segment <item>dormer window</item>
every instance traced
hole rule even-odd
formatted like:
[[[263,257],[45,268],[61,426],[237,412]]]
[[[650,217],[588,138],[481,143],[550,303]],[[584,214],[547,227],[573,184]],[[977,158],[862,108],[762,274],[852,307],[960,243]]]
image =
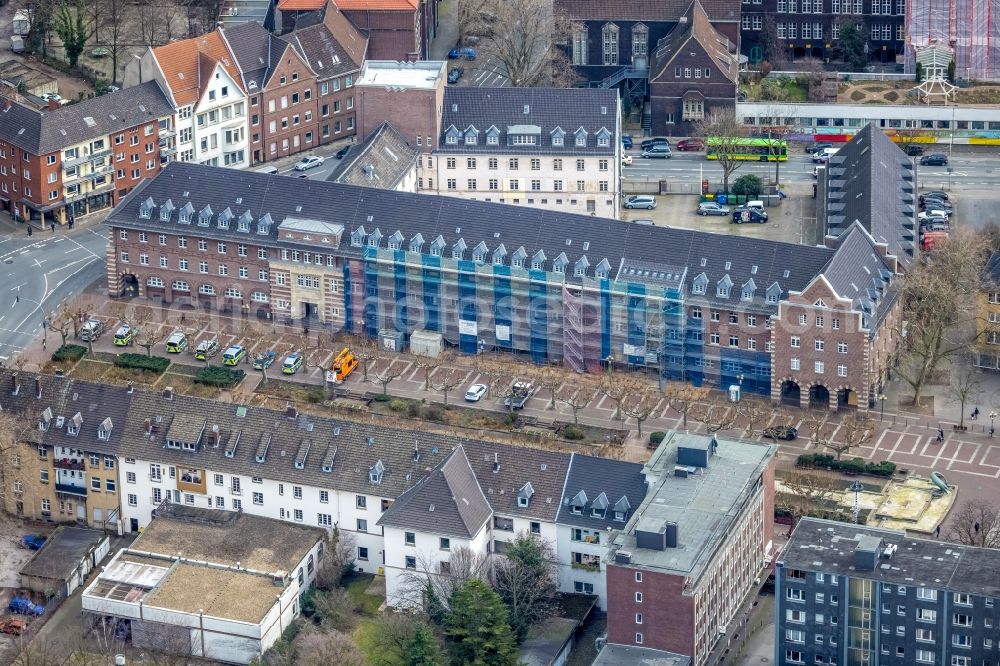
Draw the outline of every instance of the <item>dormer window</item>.
[[[217,224],[219,229],[224,230],[228,230],[230,221],[233,216],[232,211],[228,207],[220,213],[217,218]]]
[[[205,227],[210,225],[212,213],[210,206],[205,206],[199,213],[198,225]]]
[[[443,236],[439,235],[432,243],[430,248],[432,256],[441,256],[442,251],[446,244],[444,240]]]
[[[614,514],[614,520],[617,521],[624,521],[625,519],[625,515],[624,513],[619,511],[615,511]]]
[[[705,294],[707,289],[708,279],[704,272],[697,276],[693,282],[692,289],[692,294]]]
[[[402,234],[397,230],[388,240],[388,245],[389,249],[396,250],[401,249],[403,238]]]
[[[474,252],[473,257],[474,261],[479,262],[483,262],[485,258],[486,253],[484,249],[477,248]]]
[[[446,137],[446,144],[453,145],[457,144],[458,142],[458,138],[456,135],[450,134]]]
[[[382,235],[377,227],[368,237],[368,246],[376,248],[380,246],[380,242]]]
[[[252,216],[250,211],[245,211],[240,217],[238,221],[238,232],[249,233],[252,221]]]
[[[424,242],[423,236],[419,233],[412,238],[409,244],[409,251],[413,253],[417,253],[421,252],[421,249]]]
[[[189,202],[179,211],[179,222],[183,224],[190,224],[192,220],[194,211],[193,207]]]
[[[561,264],[554,264],[553,266],[553,270],[555,273],[562,274],[564,271],[564,266]]]
[[[165,222],[170,221],[171,215],[174,209],[172,202],[168,199],[160,208],[160,221]]]
[[[518,506],[523,508],[528,507],[529,503],[529,499],[526,497],[518,497]]]
[[[561,135],[554,135],[552,138],[552,145],[555,147],[562,147],[564,144],[564,137]]]
[[[488,131],[487,138],[487,144],[494,146],[499,144],[499,132],[496,128],[492,128]]]
[[[466,145],[477,145],[478,139],[477,133],[473,132],[467,132],[464,138]]]
[[[155,205],[152,198],[148,198],[140,204],[139,211],[139,217],[145,219],[150,219],[152,210]]]
[[[110,437],[113,426],[112,422],[110,418],[106,418],[100,425],[97,432],[98,439],[105,441],[109,441]]]
[[[78,411],[67,423],[67,434],[71,436],[78,436],[82,425],[82,414]]]
[[[571,507],[571,512],[576,515],[578,515],[582,514],[582,508],[583,507],[575,505]]]
[[[592,516],[599,518],[605,518],[606,509],[600,509],[596,507],[592,509]]]
[[[729,294],[729,289],[721,285],[717,289],[717,296],[721,298],[728,298]]]
[[[383,462],[379,459],[375,464],[369,468],[369,481],[373,484],[381,484],[385,470]]]
[[[357,247],[363,246],[365,234],[365,231],[363,227],[360,227],[351,233],[351,245]]]

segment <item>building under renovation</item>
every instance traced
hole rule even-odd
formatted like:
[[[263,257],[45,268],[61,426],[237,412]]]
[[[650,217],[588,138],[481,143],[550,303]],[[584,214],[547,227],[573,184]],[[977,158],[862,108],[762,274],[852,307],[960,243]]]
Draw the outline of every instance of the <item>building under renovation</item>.
[[[949,46],[954,53],[956,79],[980,81],[1000,81],[1000,0],[909,0],[906,4],[906,72],[915,72],[918,51],[929,46]]]

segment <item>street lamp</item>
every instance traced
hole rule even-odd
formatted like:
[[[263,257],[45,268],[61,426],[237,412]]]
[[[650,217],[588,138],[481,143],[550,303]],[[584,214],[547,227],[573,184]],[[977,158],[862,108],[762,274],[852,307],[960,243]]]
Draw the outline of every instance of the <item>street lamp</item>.
[[[606,366],[607,370],[607,374],[610,375],[612,371],[612,365],[615,359],[614,354],[609,354],[604,360],[607,365]]]
[[[854,493],[853,520],[857,524],[860,511],[860,494],[864,489],[864,485],[859,481],[855,481],[849,486],[848,490]]]
[[[881,394],[877,397],[880,402],[880,421],[883,420],[884,414],[884,406],[887,399],[887,395]]]

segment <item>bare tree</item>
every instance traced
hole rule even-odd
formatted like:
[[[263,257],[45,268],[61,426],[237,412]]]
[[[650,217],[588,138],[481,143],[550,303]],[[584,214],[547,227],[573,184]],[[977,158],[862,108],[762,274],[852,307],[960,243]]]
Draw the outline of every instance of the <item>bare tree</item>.
[[[394,357],[389,357],[380,370],[379,363],[375,364],[371,377],[371,382],[382,388],[382,395],[387,395],[387,389],[389,384],[404,374],[407,368],[406,364],[400,363],[396,363]],[[445,397],[447,402],[447,393]]]
[[[449,393],[460,387],[465,380],[467,374],[465,370],[452,366],[440,366],[430,378],[430,385],[433,390],[438,391],[442,393],[445,407],[448,405],[448,397]]]
[[[68,305],[64,301],[51,317],[49,323],[49,328],[60,334],[61,338],[61,344],[65,347],[71,328],[75,329],[73,316]],[[92,342],[89,346],[92,353]]]
[[[841,420],[838,427],[829,428],[829,413],[825,412],[822,416],[811,421],[813,432],[812,440],[816,448],[824,448],[834,452],[837,461],[845,454],[869,441],[874,431],[874,423],[866,412],[854,412]]]
[[[400,592],[404,599],[415,606],[422,607],[430,591],[446,609],[453,592],[465,582],[474,578],[485,580],[489,580],[491,561],[488,555],[478,553],[465,546],[452,547],[450,551],[448,573],[442,573],[432,560],[418,555],[416,569],[404,572],[401,577]]]
[[[975,321],[975,295],[984,284],[982,276],[988,249],[977,234],[964,227],[953,227],[949,237],[934,249],[933,261],[916,262],[908,273],[903,289],[903,318],[906,322],[900,347],[901,361],[897,366],[896,372],[914,391],[911,405],[917,405],[924,385],[944,360],[961,354],[975,337],[972,325]]]
[[[424,355],[417,355],[414,361],[414,365],[422,371],[424,380],[424,391],[430,390],[430,377],[437,368],[441,366],[446,356],[445,352],[443,351],[436,356]]]
[[[96,309],[96,305],[92,299],[88,297],[80,297],[74,301],[71,305],[66,306],[71,319],[74,338],[79,336],[79,327],[89,319],[91,315]],[[110,306],[112,312],[121,311],[121,320],[126,322],[125,314],[127,303],[115,300]]]
[[[495,72],[509,81],[514,87],[533,87],[553,84],[552,75],[554,70],[561,73],[565,70],[557,65],[554,69],[553,62],[565,59],[565,52],[554,45],[569,41],[569,22],[560,14],[553,13],[553,4],[544,0],[465,0],[465,7],[460,11],[461,30],[470,31],[483,39],[478,46],[478,58],[486,60],[495,68]]]
[[[362,380],[366,382],[369,380],[369,372],[373,363],[384,357],[385,353],[378,341],[363,335],[353,336],[350,347],[351,351],[358,360],[358,364],[362,371]]]
[[[558,610],[554,599],[557,591],[556,554],[549,543],[523,532],[512,542],[508,543],[504,556],[496,558],[493,574],[495,590],[507,605],[511,626],[519,643],[523,642],[530,628],[541,624]]]
[[[607,372],[601,376],[598,390],[601,394],[610,399],[615,403],[615,412],[613,416],[613,420],[622,420],[622,404],[629,395],[640,388],[637,383],[635,377],[624,373]]]
[[[816,472],[799,470],[782,472],[781,487],[775,494],[775,508],[789,513],[792,518],[793,524],[800,518],[833,501],[843,489],[843,483],[836,477]]]
[[[366,666],[366,662],[363,654],[349,635],[333,629],[322,630],[314,628],[310,628],[297,638],[298,646],[298,663],[304,666],[327,666],[333,664],[340,666]]]
[[[553,365],[547,365],[536,369],[532,374],[532,381],[540,388],[549,392],[550,399],[546,409],[554,409],[557,399],[556,395],[560,387],[568,381],[572,381],[565,370],[559,366]]]
[[[707,150],[714,153],[723,173],[723,189],[728,193],[730,176],[746,162],[739,158],[744,151],[742,141],[747,135],[747,129],[736,114],[734,109],[728,108],[713,111],[697,123],[695,132],[700,136],[712,139],[712,144],[707,146]]]
[[[952,402],[960,405],[960,418],[959,427],[964,429],[964,422],[967,404],[981,393],[982,385],[978,378],[971,368],[964,366],[952,369],[949,386],[952,396]]]
[[[146,350],[147,356],[151,356],[151,348],[164,340],[166,336],[164,329],[155,321],[155,313],[151,307],[144,305],[140,305],[135,308],[132,320],[137,329],[136,338],[136,344]]]
[[[739,416],[747,422],[743,431],[743,436],[747,438],[751,438],[760,425],[766,424],[775,413],[776,409],[774,405],[766,399],[750,397],[742,397],[740,401],[736,404],[736,411]]]
[[[598,381],[595,376],[587,374],[575,377],[573,381],[565,384],[560,391],[556,399],[570,408],[573,414],[574,424],[579,425],[579,412],[593,402],[598,390]]]
[[[670,381],[666,384],[663,391],[669,408],[681,414],[682,418],[682,426],[686,428],[688,424],[688,417],[692,407],[700,400],[705,400],[709,394],[709,389],[702,387],[696,387],[685,382]]]
[[[689,413],[691,418],[705,425],[707,432],[712,433],[730,429],[736,425],[738,418],[738,413],[733,404],[724,399],[717,397],[711,397],[705,400],[698,401],[689,407]]]
[[[1000,507],[988,500],[978,499],[965,501],[958,510],[950,518],[950,527],[947,534],[949,540],[966,545],[971,546],[1000,549]]]
[[[634,418],[637,423],[638,436],[642,437],[642,424],[653,415],[662,398],[660,393],[644,381],[637,382],[633,390],[628,393],[620,404],[620,408],[626,417]]]
[[[127,51],[128,21],[128,0],[97,0],[94,2],[96,33],[98,40],[102,42],[108,50],[111,60],[111,71],[110,82],[113,83],[118,80],[118,69],[121,58]]]
[[[351,533],[346,533],[340,530],[336,524],[328,536],[323,555],[319,562],[317,572],[317,586],[324,589],[330,589],[339,585],[348,566],[353,561],[355,541]]]

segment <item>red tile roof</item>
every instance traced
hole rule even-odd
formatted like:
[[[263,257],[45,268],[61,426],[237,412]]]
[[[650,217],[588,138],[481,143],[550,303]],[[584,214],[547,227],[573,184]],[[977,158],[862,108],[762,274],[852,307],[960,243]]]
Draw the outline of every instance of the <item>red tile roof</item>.
[[[218,31],[214,31],[199,37],[178,41],[153,49],[154,54],[177,105],[194,104],[200,96],[206,70],[209,76],[214,66],[208,63],[221,62],[227,72],[242,89],[241,78],[233,60]]]
[[[320,9],[325,5],[325,0],[279,0],[278,5],[278,9],[282,11],[312,11]]]

